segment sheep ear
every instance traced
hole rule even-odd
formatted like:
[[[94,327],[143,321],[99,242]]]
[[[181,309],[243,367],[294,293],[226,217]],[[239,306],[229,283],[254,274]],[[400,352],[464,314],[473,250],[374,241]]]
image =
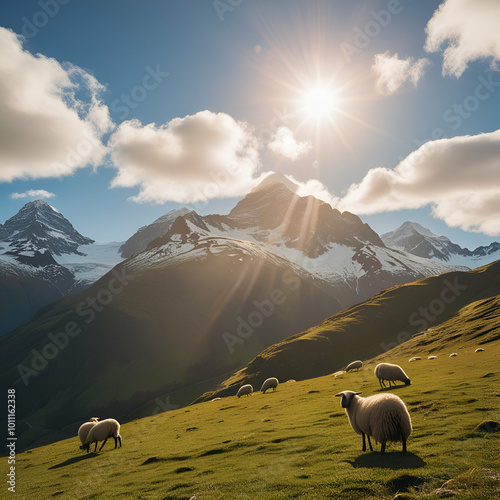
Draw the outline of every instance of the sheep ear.
[[[362,392],[355,392],[355,396],[356,395],[362,394]]]
[[[334,396],[336,397],[340,397],[344,394],[343,393],[339,393]]]

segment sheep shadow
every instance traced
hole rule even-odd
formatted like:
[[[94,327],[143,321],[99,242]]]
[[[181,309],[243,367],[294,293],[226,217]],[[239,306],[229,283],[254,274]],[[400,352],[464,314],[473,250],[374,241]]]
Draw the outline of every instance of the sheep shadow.
[[[348,461],[354,468],[384,468],[396,470],[399,469],[403,469],[420,468],[425,466],[426,462],[416,455],[409,452],[389,452],[382,455],[380,452],[372,452],[370,453],[364,453],[355,458],[353,461]]]
[[[56,469],[62,467],[68,466],[93,457],[98,455],[92,452],[92,453],[87,454],[79,456],[73,457],[65,461],[55,465],[49,467],[49,470]]]

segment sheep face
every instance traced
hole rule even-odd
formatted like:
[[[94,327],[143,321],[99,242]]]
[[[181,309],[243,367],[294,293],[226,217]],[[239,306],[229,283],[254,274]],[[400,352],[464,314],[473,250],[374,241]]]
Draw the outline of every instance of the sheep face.
[[[335,395],[341,397],[341,401],[340,403],[342,408],[347,409],[350,405],[355,395],[359,395],[362,392],[344,391]]]

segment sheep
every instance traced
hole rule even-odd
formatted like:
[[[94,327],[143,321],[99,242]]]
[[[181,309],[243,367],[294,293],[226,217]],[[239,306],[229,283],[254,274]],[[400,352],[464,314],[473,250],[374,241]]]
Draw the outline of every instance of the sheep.
[[[457,356],[457,353],[452,353],[448,356],[451,357]]]
[[[402,368],[398,365],[387,363],[380,363],[375,367],[374,371],[375,375],[379,380],[381,388],[385,387],[384,381],[389,381],[389,387],[391,387],[391,383],[395,383],[396,380],[401,381],[405,383],[405,385],[411,385],[411,382],[407,375]]]
[[[81,442],[81,446],[79,447],[80,451],[84,449],[85,442],[91,428],[95,426],[97,422],[97,419],[91,417],[90,421],[84,423],[79,427],[78,432],[78,436]]]
[[[296,380],[294,379],[289,379],[286,383],[296,382]]]
[[[109,437],[113,437],[115,441],[115,450],[117,447],[118,440],[121,448],[122,444],[122,441],[120,433],[120,423],[114,419],[107,419],[96,423],[90,430],[87,436],[83,449],[89,452],[91,443],[96,443],[94,453],[96,452],[98,443],[100,441],[104,441],[99,450],[101,450]]]
[[[420,357],[414,357],[410,358],[408,362],[413,362],[418,360],[422,360],[421,359]]]
[[[222,399],[221,397],[216,397],[211,400],[213,402],[214,401],[218,401]]]
[[[428,360],[438,359],[438,357],[436,356],[430,356],[429,355]]]
[[[236,395],[239,398],[244,395],[249,395],[253,392],[253,388],[252,385],[248,384],[247,384],[240,387]]]
[[[274,377],[270,378],[266,379],[262,385],[261,389],[260,389],[264,394],[268,389],[272,388],[274,393],[279,383],[278,379]]]
[[[97,417],[93,417],[89,419],[89,422],[98,422],[99,420],[99,418]]]
[[[475,351],[475,353],[479,352],[483,352],[485,350],[482,348],[477,348]]]
[[[358,371],[363,365],[362,361],[359,360],[351,362],[345,369],[345,372],[348,372],[355,369]]]
[[[370,436],[381,444],[381,453],[385,452],[387,442],[402,442],[402,451],[406,453],[406,442],[412,430],[411,418],[403,401],[396,395],[389,393],[384,393],[364,398],[358,396],[362,392],[344,391],[335,395],[341,397],[341,407],[345,409],[352,429],[363,437],[362,451],[366,451],[365,434],[371,451],[373,451]]]

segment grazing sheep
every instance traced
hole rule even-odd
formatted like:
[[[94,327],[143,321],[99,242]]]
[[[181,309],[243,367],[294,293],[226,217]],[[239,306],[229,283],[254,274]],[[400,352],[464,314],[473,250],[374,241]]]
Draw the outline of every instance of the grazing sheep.
[[[98,422],[99,420],[99,418],[97,417],[93,417],[89,419],[89,422]]]
[[[475,353],[479,352],[483,352],[485,350],[482,348],[477,348],[475,351]]]
[[[81,442],[81,446],[79,447],[82,451],[84,448],[85,442],[89,433],[91,428],[95,426],[97,421],[97,420],[93,418],[89,421],[84,423],[79,427],[78,432],[78,436]]]
[[[368,438],[368,443],[371,451],[373,451],[370,436],[381,444],[381,453],[385,452],[387,442],[402,442],[402,451],[406,453],[406,442],[412,430],[411,418],[403,401],[394,394],[386,393],[365,397],[359,397],[360,392],[344,391],[335,395],[341,397],[341,407],[345,409],[347,415],[352,428],[357,433],[362,435],[363,440],[362,451],[366,451],[365,434]]]
[[[215,401],[221,400],[221,397],[216,397],[211,400],[212,402]]]
[[[363,365],[362,361],[359,360],[351,362],[345,369],[345,372],[348,372],[355,369],[358,371]]]
[[[286,383],[292,382],[296,382],[296,380],[294,379],[289,379]]]
[[[420,357],[413,357],[409,359],[409,362],[413,362],[418,360],[422,360],[421,359]]]
[[[247,384],[240,387],[236,395],[238,398],[244,395],[249,395],[253,392],[253,388],[252,385],[248,384]]]
[[[457,356],[457,353],[452,353],[448,356],[451,357]]]
[[[122,442],[120,432],[120,423],[114,419],[107,419],[96,423],[90,430],[87,436],[83,449],[89,452],[91,443],[96,443],[94,453],[96,452],[98,443],[100,441],[104,441],[99,450],[101,450],[109,437],[113,437],[115,441],[115,450],[117,447],[118,440],[121,448]]]
[[[410,380],[402,368],[398,365],[387,363],[380,363],[375,367],[374,371],[375,375],[379,380],[381,388],[385,386],[384,380],[389,382],[389,387],[391,387],[391,383],[395,383],[396,380],[403,382],[407,385],[412,385]]]
[[[438,359],[438,357],[436,356],[430,356],[429,355],[428,360]]]
[[[262,393],[265,393],[268,389],[272,388],[274,393],[275,392],[277,387],[279,384],[278,378],[272,377],[267,379],[266,379],[262,385],[261,389]]]

